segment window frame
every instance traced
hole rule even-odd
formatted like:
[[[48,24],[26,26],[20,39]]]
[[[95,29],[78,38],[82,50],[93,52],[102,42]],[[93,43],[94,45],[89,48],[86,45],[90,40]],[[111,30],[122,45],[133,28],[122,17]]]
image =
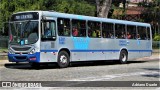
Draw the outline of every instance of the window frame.
[[[114,39],[114,32],[115,32],[114,29],[114,23],[108,22],[102,22],[102,37],[104,38],[113,39]],[[107,32],[111,33],[110,31],[114,31],[112,33],[113,34],[113,38],[111,36],[110,38],[108,34],[108,38],[107,35],[105,35],[106,37],[103,36],[103,32]],[[109,30],[108,29],[104,30],[103,26],[104,24],[107,25],[112,25],[111,28],[112,26],[112,30],[111,29]],[[107,26],[106,25],[106,27],[107,27]]]
[[[88,20],[87,25],[88,29],[87,32],[88,30],[87,35],[89,38],[102,38],[102,23],[99,21],[97,21]],[[97,37],[93,37],[93,35],[89,35],[89,30],[90,32],[89,27],[90,27],[89,24],[90,22],[95,23],[95,21],[97,25],[98,22],[100,26],[99,25],[100,36],[99,37],[95,36]],[[96,27],[96,29],[97,29],[97,28]],[[95,32],[95,29],[94,30]],[[93,31],[93,30],[92,29],[92,31]],[[96,34],[97,36],[97,33]]]
[[[61,17],[57,18],[57,28],[58,36],[70,37],[72,32],[70,31],[72,31],[71,28],[72,28],[71,25],[71,19],[70,18],[66,18]],[[58,19],[63,19],[63,22],[65,20],[69,20],[69,35],[60,35],[59,30],[59,29]]]
[[[135,25],[127,24],[126,26],[127,30],[126,28],[127,34],[129,30],[128,27],[130,26],[135,28],[135,31],[129,32],[132,38],[128,38],[126,39],[136,40],[137,38],[137,26]],[[134,38],[133,39],[133,34],[134,34]],[[136,33],[132,33],[133,32],[134,32]]]
[[[150,32],[151,34],[150,30],[151,31],[150,27],[146,27],[147,29],[146,28],[147,36],[147,40],[150,40],[151,39],[151,35]],[[149,33],[148,34],[148,32],[149,32]],[[148,38],[148,36],[149,36],[149,37]]]
[[[114,30],[115,32],[114,33],[115,33],[115,37],[116,39],[126,39],[126,36],[127,34],[126,34],[126,24],[115,23],[115,25],[114,25]],[[118,31],[118,29],[117,28],[116,25],[123,25],[124,26],[124,35],[125,35],[124,38],[120,38],[119,35],[121,36],[121,34],[120,33],[118,33],[119,34],[117,38],[117,32],[116,31]],[[122,32],[122,30],[118,32]],[[117,30],[116,29],[117,29]]]
[[[71,36],[76,37],[87,37],[87,23],[86,25],[87,21],[85,20],[79,19],[71,19],[70,23],[71,21]],[[79,33],[78,36],[73,35],[74,31],[73,33],[73,28],[75,27],[73,23],[74,20],[77,22],[77,21],[81,21],[79,23],[85,22],[85,29],[84,27],[85,31],[85,35],[81,36],[82,35],[79,35],[83,33]],[[76,28],[81,29],[82,29],[79,25],[79,28],[77,25]],[[80,31],[79,29],[78,31]]]
[[[141,40],[147,40],[147,30],[146,26],[137,26],[137,36],[139,34],[140,35],[140,39],[137,37],[137,39]],[[138,31],[140,30],[139,27],[141,27],[142,29],[142,27],[146,29],[144,29],[145,31],[145,37],[143,36],[144,32],[143,34],[140,32]],[[142,34],[142,35],[141,36],[141,34]],[[142,37],[143,37],[143,38],[142,39]]]
[[[57,32],[56,31],[57,31],[56,28],[57,30],[56,21],[54,20],[41,20],[41,41],[55,41],[57,36]],[[55,22],[54,23],[55,28],[54,26],[55,32],[55,36],[54,37],[51,33],[51,37],[45,38],[42,37],[42,33],[45,34],[44,26],[44,22],[53,22],[51,23]]]

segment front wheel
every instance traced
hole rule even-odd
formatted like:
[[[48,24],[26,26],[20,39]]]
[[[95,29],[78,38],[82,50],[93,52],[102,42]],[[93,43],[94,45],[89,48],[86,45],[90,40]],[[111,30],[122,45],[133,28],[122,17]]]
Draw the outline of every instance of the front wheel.
[[[70,62],[70,58],[67,52],[65,51],[60,51],[58,55],[58,59],[57,63],[58,61],[58,65],[60,68],[64,68],[68,67],[68,66]]]
[[[34,68],[38,69],[40,66],[40,64],[38,63],[31,63],[31,67]]]
[[[119,62],[122,64],[126,64],[128,59],[128,53],[124,50],[123,49],[120,53]]]

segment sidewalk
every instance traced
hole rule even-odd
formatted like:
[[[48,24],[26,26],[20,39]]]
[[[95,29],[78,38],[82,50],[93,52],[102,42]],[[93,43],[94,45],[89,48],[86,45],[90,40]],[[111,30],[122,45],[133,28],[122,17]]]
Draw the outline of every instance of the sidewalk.
[[[0,53],[0,61],[7,59],[7,53]]]
[[[160,54],[158,53],[153,53],[152,56],[148,57],[145,57],[136,59],[137,61],[140,60],[147,60],[145,61],[152,60],[160,60]]]
[[[154,48],[153,53],[160,53],[160,49],[155,49]]]
[[[0,56],[7,56],[7,53],[0,53]]]

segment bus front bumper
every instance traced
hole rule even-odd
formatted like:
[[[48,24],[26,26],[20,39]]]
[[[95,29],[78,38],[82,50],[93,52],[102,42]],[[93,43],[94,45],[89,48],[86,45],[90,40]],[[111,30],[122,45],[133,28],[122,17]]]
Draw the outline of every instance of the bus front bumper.
[[[40,54],[41,53],[37,52],[33,54],[9,54],[8,52],[8,56],[9,62],[34,62],[39,63],[40,61]]]

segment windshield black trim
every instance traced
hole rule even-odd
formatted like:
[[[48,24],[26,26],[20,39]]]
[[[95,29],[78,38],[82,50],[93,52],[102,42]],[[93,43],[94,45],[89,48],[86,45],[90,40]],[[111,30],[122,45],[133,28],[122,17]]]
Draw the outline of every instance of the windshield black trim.
[[[27,23],[30,22],[36,22],[38,24],[37,27],[38,28],[37,35],[37,40],[32,43],[24,44],[22,45],[29,45],[37,43],[39,39],[39,21],[37,20],[24,20],[20,21],[13,21],[8,23],[14,23],[27,22]],[[26,38],[21,38],[21,35],[20,37],[20,42],[15,42],[9,41],[9,44],[14,45],[21,45],[21,42],[23,39],[24,43]],[[11,34],[9,32],[9,38],[10,36],[11,35],[13,39],[13,34]],[[10,25],[9,25],[10,27],[12,26]],[[10,29],[9,31],[11,32]],[[28,37],[27,36],[27,38],[28,38]]]
[[[29,20],[38,20],[39,18],[39,13],[37,12],[27,12],[23,13],[13,14],[11,17],[11,21],[16,21]],[[32,15],[34,17],[27,17],[27,15]],[[17,18],[18,17],[20,18]]]

